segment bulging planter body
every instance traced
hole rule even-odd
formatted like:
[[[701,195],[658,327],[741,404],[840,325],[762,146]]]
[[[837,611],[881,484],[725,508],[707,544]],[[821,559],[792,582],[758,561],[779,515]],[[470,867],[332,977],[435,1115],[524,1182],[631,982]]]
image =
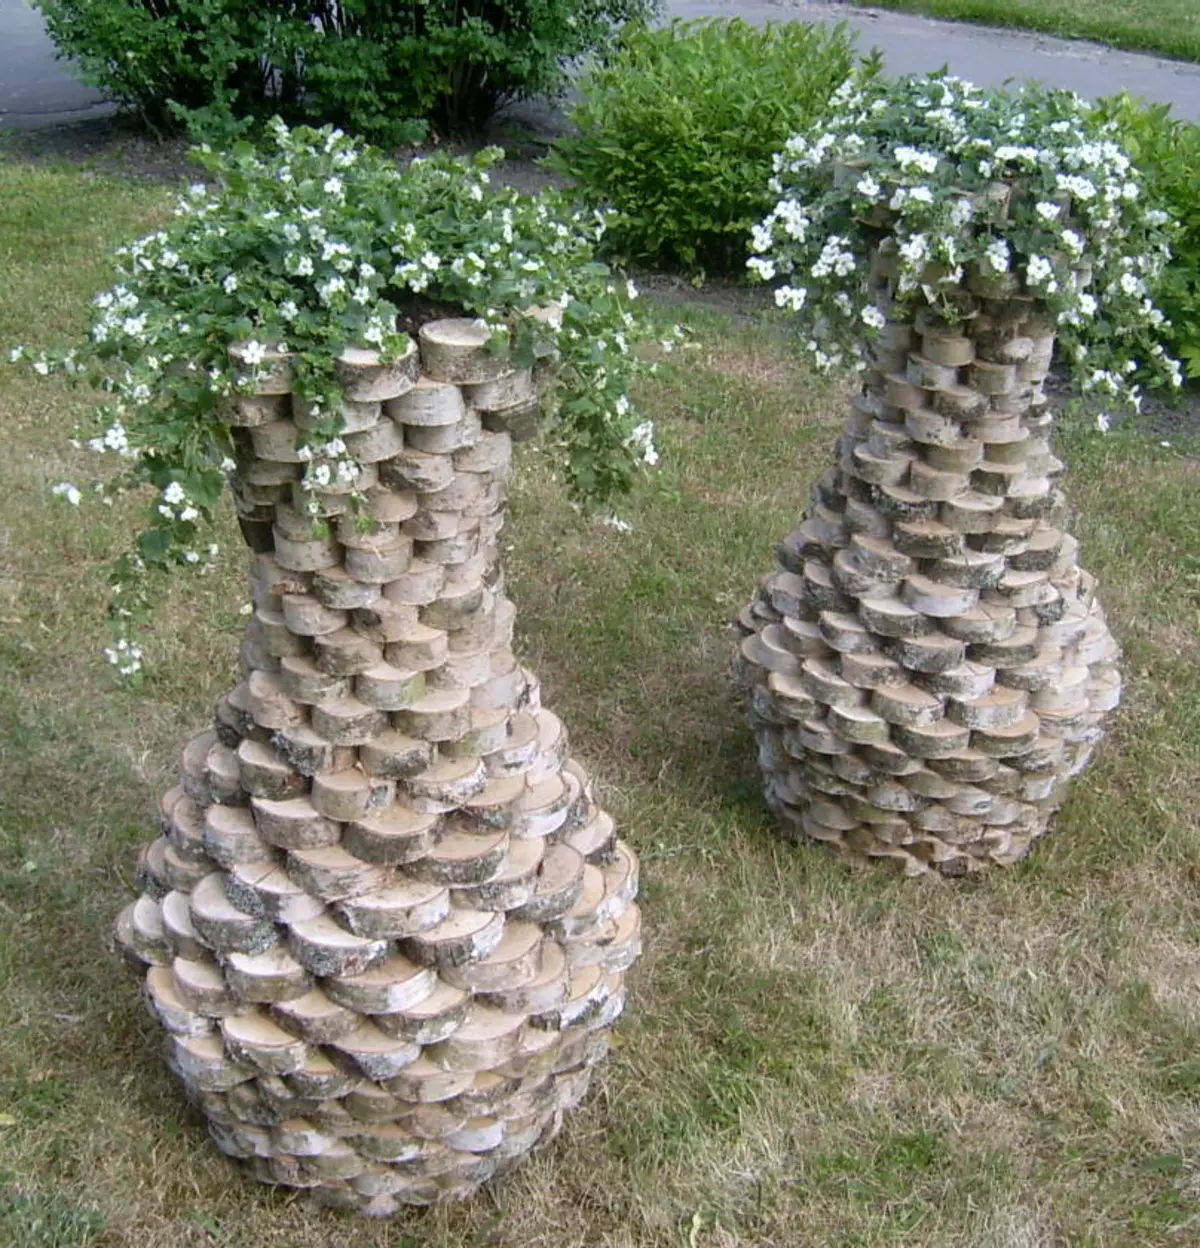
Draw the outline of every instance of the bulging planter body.
[[[1058,482],[1063,469],[1048,442],[1052,416],[1041,391],[1055,344],[1044,309],[1036,300],[969,280],[961,292],[966,318],[952,325],[926,308],[904,323],[889,322],[837,447],[837,463],[817,481],[803,523],[777,547],[777,564],[740,618],[739,673],[747,685],[768,801],[790,835],[821,841],[845,856],[889,861],[906,872],[960,874],[1023,859],[1064,800],[1068,780],[1086,766],[1120,693],[1119,654],[1074,538],[1066,530],[1066,506]],[[890,307],[892,268],[885,250],[874,262],[880,307]]]
[[[320,1202],[384,1216],[402,1205],[466,1196],[558,1130],[564,1112],[581,1099],[624,1002],[624,975],[640,949],[636,859],[593,800],[586,772],[569,757],[566,731],[510,649],[514,616],[497,559],[513,430],[529,426],[537,401],[534,376],[487,352],[468,321],[433,321],[421,330],[419,350],[387,367],[366,352],[344,358],[346,444],[362,472],[309,491],[296,439],[312,413],[290,394],[287,366],[274,368],[260,395],[235,402],[243,452],[236,489],[242,528],[255,552],[250,579],[255,612],[241,652],[242,681],[218,702],[213,726],[185,746],[180,783],[162,798],[162,835],[143,850],[138,877],[141,895],[118,919],[119,941],[144,972],[145,997],[166,1032],[167,1061],[203,1112],[216,1145],[267,1182],[311,1189]],[[355,516],[348,500],[353,489],[366,493],[366,511]],[[322,520],[316,528],[304,505],[315,498]]]

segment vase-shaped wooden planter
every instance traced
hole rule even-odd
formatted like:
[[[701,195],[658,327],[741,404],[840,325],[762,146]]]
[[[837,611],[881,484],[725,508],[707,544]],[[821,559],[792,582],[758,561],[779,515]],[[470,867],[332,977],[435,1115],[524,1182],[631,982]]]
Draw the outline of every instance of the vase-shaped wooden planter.
[[[482,333],[468,320],[427,322],[406,358],[386,366],[367,351],[343,357],[345,443],[362,471],[350,480],[316,470],[321,489],[306,488],[298,435],[313,414],[291,395],[286,361],[278,361],[258,396],[235,401],[233,418],[245,447],[236,489],[243,530],[256,552],[250,577],[255,610],[242,651],[242,681],[217,704],[214,727],[191,739],[183,753],[181,783],[162,799],[162,835],[142,852],[139,896],[118,919],[119,941],[145,969],[145,995],[166,1033],[167,1061],[203,1112],[216,1145],[268,1182],[312,1189],[322,1202],[384,1216],[401,1205],[465,1196],[558,1130],[563,1112],[580,1100],[624,1002],[623,975],[638,954],[637,860],[593,801],[587,775],[568,755],[567,734],[510,648],[514,614],[496,558],[513,429],[529,427],[538,404],[534,377],[484,349]],[[352,513],[350,491],[366,492],[366,515]],[[306,506],[315,500],[324,524],[316,529]]]
[[[847,856],[889,860],[912,875],[931,869],[955,875],[1022,859],[1062,803],[1068,780],[1086,765],[1120,692],[1117,653],[1089,574],[1079,567],[1077,541],[1065,531],[1066,506],[1057,482],[1064,468],[1047,443],[1052,417],[1042,392],[1055,340],[1040,303],[997,282],[973,279],[962,292],[965,320],[952,325],[926,307],[905,323],[889,322],[837,447],[837,463],[817,481],[804,522],[777,547],[777,564],[739,620],[743,635],[736,667],[747,684],[768,802],[790,833],[818,840]],[[878,304],[888,311],[894,273],[882,247],[873,264]]]

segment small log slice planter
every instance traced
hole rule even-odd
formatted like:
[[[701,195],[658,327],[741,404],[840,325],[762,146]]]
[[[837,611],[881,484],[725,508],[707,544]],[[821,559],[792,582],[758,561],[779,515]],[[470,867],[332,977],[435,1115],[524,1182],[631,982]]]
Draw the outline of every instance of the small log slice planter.
[[[638,864],[569,752],[567,732],[511,649],[514,615],[497,558],[512,440],[537,425],[538,378],[485,348],[486,334],[474,321],[452,318],[425,322],[407,354],[387,364],[371,351],[350,350],[340,359],[345,444],[358,470],[305,483],[300,434],[316,417],[292,390],[287,358],[275,359],[257,394],[237,399],[230,414],[242,451],[234,489],[243,532],[254,553],[250,576],[254,610],[241,651],[241,682],[219,700],[212,725],[185,746],[179,783],[161,799],[162,834],[141,852],[138,896],[117,919],[118,940],[142,974],[146,999],[164,1030],[167,1062],[203,1113],[215,1144],[266,1182],[311,1190],[321,1203],[383,1217],[404,1206],[467,1196],[558,1130],[564,1113],[581,1099],[625,1001],[625,973],[639,953]],[[366,495],[365,511],[350,508],[352,491]]]
[[[900,320],[893,309],[895,267],[885,238],[872,259],[876,302],[891,318],[837,445],[836,463],[817,480],[803,523],[777,546],[777,564],[739,619],[738,674],[747,687],[768,802],[789,836],[818,841],[847,857],[887,861],[907,873],[963,874],[1023,859],[1064,801],[1069,780],[1086,766],[1120,697],[1119,652],[1068,524],[1059,462],[1048,441],[1053,417],[1042,390],[1056,342],[1044,306],[1011,283],[969,276],[960,293],[964,317],[952,324],[926,306]]]

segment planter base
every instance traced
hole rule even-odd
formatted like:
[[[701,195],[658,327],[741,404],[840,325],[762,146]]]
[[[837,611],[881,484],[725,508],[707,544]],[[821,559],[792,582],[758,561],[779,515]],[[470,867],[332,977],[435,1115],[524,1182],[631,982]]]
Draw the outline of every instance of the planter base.
[[[167,1034],[167,1062],[204,1113],[215,1144],[266,1182],[308,1189],[319,1202],[382,1217],[402,1206],[465,1197],[559,1130],[563,1113],[581,1099],[624,1003],[624,975],[640,950],[636,859],[593,799],[587,775],[569,756],[566,731],[510,651],[514,611],[504,592],[496,554],[510,454],[507,416],[528,413],[535,386],[458,323],[436,322],[422,330],[422,364],[375,365],[366,351],[346,363],[347,444],[363,468],[355,482],[310,492],[296,441],[308,413],[285,393],[243,403],[246,451],[239,490],[241,521],[257,549],[251,579],[256,613],[242,650],[242,682],[218,703],[213,727],[185,747],[180,784],[162,799],[163,834],[143,851],[137,876],[141,895],[118,919],[119,942],[144,973],[145,997]],[[315,529],[302,504],[313,499],[324,522]],[[362,490],[365,510],[352,513],[347,491]]]
[[[777,547],[777,565],[738,620],[742,638],[735,667],[748,690],[768,801],[790,836],[821,841],[844,856],[888,861],[907,873],[962,874],[1023,859],[1064,799],[1068,780],[1086,766],[1120,693],[1119,656],[1089,575],[1078,565],[1078,543],[1064,529],[1066,506],[1057,482],[1063,468],[1047,444],[1052,419],[1041,390],[1054,345],[1032,300],[977,300],[975,313],[955,327],[922,310],[911,324],[891,323],[837,447],[837,464],[818,480],[804,522]]]

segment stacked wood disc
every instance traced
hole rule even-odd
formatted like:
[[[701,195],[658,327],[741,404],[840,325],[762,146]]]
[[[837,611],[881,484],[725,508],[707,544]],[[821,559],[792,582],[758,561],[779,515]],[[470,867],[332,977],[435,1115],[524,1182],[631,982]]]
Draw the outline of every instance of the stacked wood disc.
[[[204,1112],[215,1144],[267,1182],[312,1189],[321,1202],[374,1214],[468,1194],[558,1130],[563,1112],[581,1099],[624,1003],[624,974],[639,952],[638,865],[568,752],[567,733],[511,650],[514,609],[504,594],[497,556],[513,430],[531,428],[538,410],[535,377],[485,349],[485,334],[469,320],[428,322],[405,358],[386,364],[369,351],[342,358],[344,439],[358,472],[306,470],[302,432],[320,417],[291,394],[287,360],[275,360],[257,395],[236,400],[231,417],[245,446],[237,491],[243,529],[253,548],[253,616],[242,651],[242,681],[218,702],[213,726],[187,743],[179,785],[162,798],[162,835],[141,853],[140,896],[117,920],[119,942],[144,971],[145,997],[166,1032],[167,1061]]]
[[[846,856],[889,860],[908,873],[960,874],[1022,859],[1064,799],[1067,781],[1086,765],[1120,694],[1119,655],[1075,540],[1064,528],[1066,508],[1058,483],[1063,467],[1048,445],[1052,419],[1042,388],[1055,342],[1042,308],[1025,295],[990,298],[992,284],[979,281],[963,292],[965,317],[953,324],[924,308],[909,322],[890,321],[837,447],[837,463],[816,482],[803,524],[777,547],[777,565],[738,620],[743,635],[736,666],[751,692],[751,711],[769,803],[792,835],[814,838]],[[890,308],[888,263],[876,256],[877,303]]]

